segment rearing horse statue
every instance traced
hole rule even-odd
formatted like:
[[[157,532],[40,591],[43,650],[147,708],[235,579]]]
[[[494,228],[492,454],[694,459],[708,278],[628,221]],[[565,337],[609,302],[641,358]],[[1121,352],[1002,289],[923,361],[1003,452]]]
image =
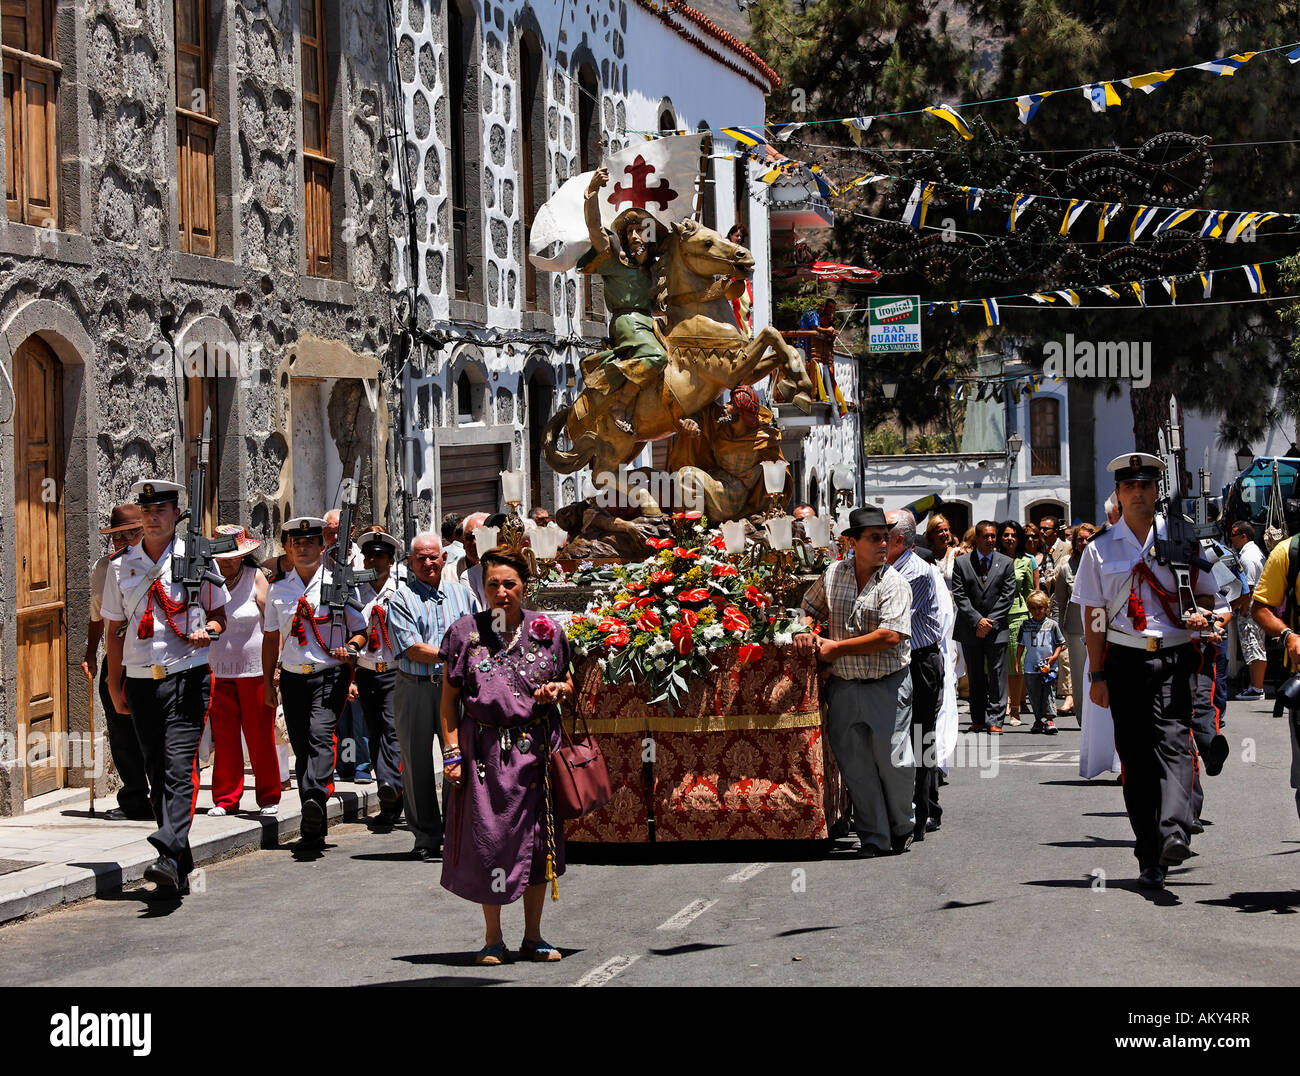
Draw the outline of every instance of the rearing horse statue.
[[[667,362],[661,379],[648,384],[637,395],[629,411],[635,434],[624,432],[586,388],[571,406],[561,409],[547,422],[542,448],[553,470],[567,474],[590,464],[594,473],[608,475],[601,484],[613,483],[623,490],[618,470],[639,455],[645,443],[678,433],[681,420],[702,410],[724,391],[777,373],[777,389],[806,413],[810,413],[812,386],[801,351],[791,347],[775,329],[766,326],[751,339],[741,334],[725,292],[733,279],[752,276],[753,258],[749,251],[690,219],[672,226],[656,265],[656,303],[667,311]],[[562,432],[573,447],[564,450],[557,443]],[[641,489],[643,510],[657,512],[657,505],[646,503]]]

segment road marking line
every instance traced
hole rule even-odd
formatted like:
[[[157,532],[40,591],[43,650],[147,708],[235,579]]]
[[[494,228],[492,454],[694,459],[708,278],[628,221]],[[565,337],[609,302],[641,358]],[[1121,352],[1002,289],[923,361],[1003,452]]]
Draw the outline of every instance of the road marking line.
[[[716,900],[697,899],[686,906],[658,927],[659,930],[678,930],[683,929],[717,902]]]
[[[621,955],[614,957],[588,972],[572,985],[576,987],[601,987],[641,958],[639,955]]]
[[[770,863],[754,863],[728,877],[725,881],[733,883],[743,883],[753,878],[771,865]]]

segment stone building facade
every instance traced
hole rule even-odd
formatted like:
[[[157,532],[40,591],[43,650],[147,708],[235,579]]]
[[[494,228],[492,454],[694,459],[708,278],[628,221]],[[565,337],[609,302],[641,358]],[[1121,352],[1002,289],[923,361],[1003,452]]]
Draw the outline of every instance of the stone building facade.
[[[518,0],[404,0],[397,30],[397,61],[409,150],[395,161],[394,191],[397,204],[410,204],[411,228],[395,232],[395,291],[403,318],[416,329],[402,372],[405,506],[412,527],[425,527],[448,511],[495,510],[500,506],[499,470],[510,468],[526,472],[525,507],[558,505],[575,499],[578,477],[553,474],[540,453],[545,421],[581,389],[580,356],[600,348],[606,322],[599,284],[576,273],[535,273],[526,265],[527,227],[533,214],[566,179],[590,169],[647,132],[697,130],[735,124],[762,127],[765,97],[776,77],[755,54],[684,4],[655,5],[629,0],[525,3]],[[764,204],[727,138],[717,138],[704,196],[702,219],[725,233],[737,219],[749,225],[755,259],[755,326],[769,323],[768,239]]]
[[[21,813],[42,793],[84,784],[88,694],[82,669],[91,564],[109,547],[98,531],[138,477],[184,478],[203,410],[214,413],[213,494],[206,522],[241,522],[271,541],[287,514],[322,511],[336,501],[339,476],[363,457],[362,517],[381,515],[389,500],[387,467],[389,423],[380,369],[393,333],[389,233],[392,107],[388,28],[373,4],[356,0],[25,0],[4,11],[6,121],[0,151],[8,212],[0,218],[0,661],[0,813]]]

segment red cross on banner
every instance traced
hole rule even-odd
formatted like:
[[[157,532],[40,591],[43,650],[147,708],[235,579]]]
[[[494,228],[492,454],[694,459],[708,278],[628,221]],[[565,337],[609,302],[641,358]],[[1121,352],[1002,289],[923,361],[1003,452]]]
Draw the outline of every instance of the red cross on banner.
[[[647,185],[647,178],[658,170],[655,166],[647,163],[643,155],[638,154],[632,163],[624,167],[623,171],[632,178],[627,185],[616,183],[607,199],[617,211],[626,203],[631,207],[645,209],[654,202],[662,210],[666,210],[670,202],[678,197],[678,192],[672,189],[668,179],[660,179],[654,186]]]

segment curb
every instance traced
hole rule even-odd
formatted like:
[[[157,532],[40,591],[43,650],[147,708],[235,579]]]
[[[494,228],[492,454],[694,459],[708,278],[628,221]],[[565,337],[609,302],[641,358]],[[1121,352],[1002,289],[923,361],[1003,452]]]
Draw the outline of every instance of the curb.
[[[109,894],[142,881],[144,869],[158,857],[155,848],[142,838],[79,861],[67,863],[40,863],[0,878],[0,924],[6,924],[89,898]],[[196,868],[254,851],[280,847],[300,836],[301,807],[295,793],[281,799],[281,813],[274,818],[246,817],[240,814],[226,816],[219,832],[200,834],[191,831],[191,848]],[[326,805],[330,824],[367,817],[378,812],[380,805],[376,788],[359,791],[337,789]],[[196,829],[200,818],[202,810],[196,812]]]

